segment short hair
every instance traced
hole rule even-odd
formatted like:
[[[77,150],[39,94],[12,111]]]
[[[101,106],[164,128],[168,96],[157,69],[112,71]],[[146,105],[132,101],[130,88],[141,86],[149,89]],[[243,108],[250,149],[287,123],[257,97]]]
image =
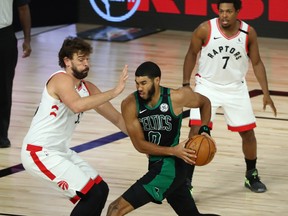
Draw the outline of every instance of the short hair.
[[[136,69],[135,75],[136,77],[141,76],[147,76],[151,79],[153,79],[157,77],[161,77],[161,71],[159,67],[156,63],[149,61],[147,61],[143,63]]]
[[[58,54],[58,62],[60,67],[65,68],[64,58],[66,57],[70,59],[72,59],[74,54],[79,52],[85,55],[87,55],[91,54],[93,50],[90,44],[83,40],[83,39],[76,37],[68,36],[64,41],[60,50]]]
[[[219,7],[221,3],[233,3],[234,7],[236,11],[241,9],[242,7],[242,1],[240,0],[217,0],[217,7],[219,11]]]

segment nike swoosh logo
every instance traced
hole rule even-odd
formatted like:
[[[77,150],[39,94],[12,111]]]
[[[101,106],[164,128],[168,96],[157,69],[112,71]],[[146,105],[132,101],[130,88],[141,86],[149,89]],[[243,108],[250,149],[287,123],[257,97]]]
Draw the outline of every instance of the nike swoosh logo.
[[[220,39],[222,37],[214,37],[214,40]]]
[[[145,109],[138,112],[141,114],[143,113],[148,109]]]

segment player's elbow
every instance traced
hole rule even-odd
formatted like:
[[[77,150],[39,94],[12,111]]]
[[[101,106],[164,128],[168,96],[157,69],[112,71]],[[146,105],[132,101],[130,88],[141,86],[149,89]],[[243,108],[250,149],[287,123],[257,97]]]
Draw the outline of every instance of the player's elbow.
[[[146,147],[145,149],[142,145],[136,144],[134,144],[135,149],[139,152],[144,154],[148,154],[147,153]]]
[[[73,104],[69,106],[68,106],[73,113],[80,113],[88,110],[84,107],[86,106],[83,106],[80,104],[75,103]]]
[[[211,102],[209,98],[205,96],[202,97],[206,98],[203,100],[205,100],[204,104],[206,105],[204,106],[211,107]]]
[[[145,153],[145,150],[142,148],[138,146],[135,146],[134,144],[135,149],[139,152],[141,153]]]
[[[198,93],[199,97],[199,102],[201,103],[199,103],[201,107],[211,107],[211,102],[209,98],[205,96]]]

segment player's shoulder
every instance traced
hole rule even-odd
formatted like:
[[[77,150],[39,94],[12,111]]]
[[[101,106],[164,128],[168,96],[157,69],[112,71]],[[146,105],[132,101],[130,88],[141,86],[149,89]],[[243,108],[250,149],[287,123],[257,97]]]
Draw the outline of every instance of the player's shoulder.
[[[210,23],[209,25],[210,21],[211,20],[207,20],[199,24],[197,28],[196,29],[197,31],[201,31],[206,30],[210,28]]]
[[[205,28],[209,27],[210,23],[211,23],[212,19],[204,21],[198,25],[200,26],[198,27]]]
[[[64,71],[61,70],[57,71],[51,74],[47,81],[47,83],[52,81],[51,80],[55,81],[56,80],[60,79],[61,80],[66,79],[68,78],[69,80],[69,77],[67,73]]]
[[[204,38],[209,34],[210,30],[210,21],[208,20],[206,21],[205,21],[199,24],[197,28],[194,30],[193,34],[196,35],[197,35],[202,38],[204,37]]]
[[[55,77],[65,77],[69,75],[65,72],[67,71],[62,70],[58,70],[60,71],[57,71],[51,74],[50,77],[50,78]]]
[[[135,93],[134,92],[130,94],[128,96],[122,100],[122,105],[128,106],[136,103]]]
[[[250,44],[256,42],[257,44],[257,33],[255,29],[256,28],[254,28],[251,26],[250,25],[248,32],[248,43]]]
[[[173,89],[170,90],[171,97],[175,100],[179,102],[183,100],[186,100],[184,99],[188,97],[187,96],[191,94],[192,89],[190,87],[186,86],[187,87],[181,87]]]
[[[69,75],[64,71],[58,71],[54,73],[53,73],[48,80],[47,83],[49,82],[51,82],[49,83],[54,82],[62,84],[68,83],[70,83],[68,82],[73,83],[73,80],[71,76]]]
[[[249,26],[249,30],[248,33],[253,35],[257,36],[257,33],[254,27],[253,26]]]

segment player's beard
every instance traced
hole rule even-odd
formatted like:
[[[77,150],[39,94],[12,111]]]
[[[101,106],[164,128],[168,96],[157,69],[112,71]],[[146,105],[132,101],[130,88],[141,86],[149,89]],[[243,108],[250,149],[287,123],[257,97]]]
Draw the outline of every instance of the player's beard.
[[[148,94],[146,99],[143,99],[142,97],[142,99],[146,104],[150,102],[151,101],[153,96],[154,96],[155,92],[155,87],[154,82],[152,86],[150,89],[147,94]]]
[[[73,74],[73,76],[77,79],[81,80],[87,77],[89,71],[89,67],[85,67],[87,68],[81,71],[77,70],[76,67],[72,66],[72,69],[71,67]]]

